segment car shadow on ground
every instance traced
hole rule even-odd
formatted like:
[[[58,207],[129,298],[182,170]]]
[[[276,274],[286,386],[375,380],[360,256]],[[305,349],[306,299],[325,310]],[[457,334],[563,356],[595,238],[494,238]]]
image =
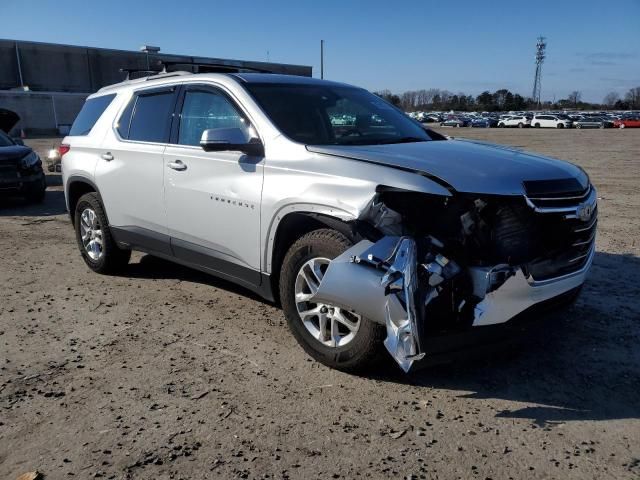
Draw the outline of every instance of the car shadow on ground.
[[[267,301],[258,295],[246,288],[225,280],[192,268],[186,267],[181,265],[146,253],[137,263],[130,263],[122,275],[132,278],[155,279],[169,279],[197,283],[225,290],[270,305],[274,304]]]
[[[63,190],[55,190],[47,188],[44,201],[40,203],[30,203],[21,197],[0,197],[0,217],[16,216],[21,217],[32,217],[61,215],[66,213],[66,206]]]
[[[640,312],[637,301],[640,296],[640,259],[634,256],[597,253],[592,271],[579,299],[574,305],[553,313],[548,313],[514,346],[506,347],[489,355],[483,354],[445,365],[431,367],[406,375],[392,365],[369,377],[380,381],[429,388],[437,388],[460,391],[460,398],[503,400],[533,404],[525,407],[511,406],[496,413],[496,417],[529,419],[541,427],[576,420],[594,420],[640,418]]]
[[[533,404],[523,407],[514,406],[497,412],[495,417],[529,419],[542,427],[569,421],[640,418],[640,405],[638,394],[640,382],[640,307],[632,300],[640,297],[640,259],[634,256],[597,253],[589,279],[576,303],[558,312],[546,314],[527,329],[527,335],[514,345],[499,345],[492,354],[484,353],[443,365],[433,366],[405,375],[390,360],[381,362],[383,366],[365,377],[383,382],[460,391],[460,398],[484,400],[494,399]],[[146,254],[140,262],[131,264],[125,275],[137,278],[168,278],[199,283],[219,288],[263,302],[261,298],[245,289],[214,277]]]

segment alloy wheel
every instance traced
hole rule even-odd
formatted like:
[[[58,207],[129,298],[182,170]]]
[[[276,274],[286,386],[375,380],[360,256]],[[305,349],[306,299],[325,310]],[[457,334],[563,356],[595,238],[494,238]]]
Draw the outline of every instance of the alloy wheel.
[[[104,253],[103,236],[102,228],[98,219],[96,212],[90,208],[85,208],[80,217],[80,231],[82,243],[85,250],[90,259],[94,261],[98,261]]]
[[[304,263],[297,274],[295,284],[295,302],[298,314],[308,332],[318,341],[328,347],[340,347],[344,346],[353,340],[360,326],[361,317],[351,312],[334,306],[310,301],[316,293],[331,260],[324,258],[313,258]]]

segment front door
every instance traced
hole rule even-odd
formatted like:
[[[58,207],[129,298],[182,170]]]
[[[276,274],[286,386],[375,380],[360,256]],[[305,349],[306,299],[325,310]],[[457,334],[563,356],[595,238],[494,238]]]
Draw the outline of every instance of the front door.
[[[165,179],[165,201],[168,227],[173,253],[177,258],[200,266],[239,283],[258,285],[260,281],[260,206],[263,178],[263,158],[249,156],[238,151],[204,152],[198,143],[205,129],[240,127],[249,136],[252,129],[246,117],[229,96],[217,88],[203,85],[188,85],[183,87],[178,104],[179,114],[174,122],[172,141],[164,151]]]

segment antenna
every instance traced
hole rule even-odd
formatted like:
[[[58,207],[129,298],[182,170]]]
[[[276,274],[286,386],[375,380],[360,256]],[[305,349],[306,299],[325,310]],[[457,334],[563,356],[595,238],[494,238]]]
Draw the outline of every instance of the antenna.
[[[544,61],[546,54],[546,38],[542,36],[537,37],[536,50],[536,54],[535,58],[536,62],[536,67],[534,81],[533,91],[532,96],[533,100],[538,107],[541,105],[541,83],[542,65]]]

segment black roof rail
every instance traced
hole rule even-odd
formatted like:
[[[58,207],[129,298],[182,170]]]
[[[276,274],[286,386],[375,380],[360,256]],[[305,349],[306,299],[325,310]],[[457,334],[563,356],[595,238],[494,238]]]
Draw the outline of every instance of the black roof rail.
[[[130,76],[133,73],[145,73],[151,75],[156,75],[162,73],[166,73],[166,72],[155,70],[144,69],[128,68],[120,68],[119,71],[125,73],[126,73],[126,77],[123,81],[127,81],[131,79]]]
[[[167,67],[178,65],[183,65],[194,66],[198,68],[197,73],[239,73],[242,71],[248,71],[260,73],[275,73],[274,71],[262,68],[244,66],[232,65],[220,63],[206,63],[182,61],[167,61],[159,60],[158,63],[162,68],[162,72],[156,72],[159,73],[167,73]]]

